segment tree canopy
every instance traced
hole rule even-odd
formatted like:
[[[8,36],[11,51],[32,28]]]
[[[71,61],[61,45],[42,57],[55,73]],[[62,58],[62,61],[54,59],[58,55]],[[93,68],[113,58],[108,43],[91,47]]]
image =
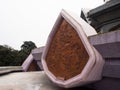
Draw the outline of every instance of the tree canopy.
[[[0,66],[12,66],[21,65],[30,53],[32,49],[36,48],[36,46],[34,42],[30,41],[25,41],[21,46],[21,50],[16,50],[7,45],[0,45]]]

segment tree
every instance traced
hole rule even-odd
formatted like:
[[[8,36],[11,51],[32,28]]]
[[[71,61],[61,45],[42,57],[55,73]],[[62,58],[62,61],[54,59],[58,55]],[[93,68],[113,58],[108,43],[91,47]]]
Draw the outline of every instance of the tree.
[[[7,45],[2,45],[4,46],[0,45],[0,66],[17,66],[15,65],[19,66],[17,65],[22,65],[22,64],[24,61],[28,56],[31,52],[32,49],[36,48],[36,45],[31,41],[25,41],[21,46],[21,50],[19,51],[14,49]]]
[[[0,66],[11,66],[12,65],[13,66],[17,64],[16,62],[15,64],[16,57],[18,52],[19,51],[15,50],[7,45],[2,46],[1,44],[0,47]]]
[[[36,48],[35,42],[34,44],[32,41],[25,41],[23,45],[21,45],[21,50],[24,50],[28,52],[31,52],[32,49]]]
[[[21,60],[21,62],[19,62],[21,65],[28,56],[31,52],[31,49],[32,51],[35,47],[36,48],[35,42],[34,44],[32,41],[25,41],[21,46],[21,50],[19,52],[19,59],[22,59]],[[19,60],[19,61],[20,61],[20,60]]]

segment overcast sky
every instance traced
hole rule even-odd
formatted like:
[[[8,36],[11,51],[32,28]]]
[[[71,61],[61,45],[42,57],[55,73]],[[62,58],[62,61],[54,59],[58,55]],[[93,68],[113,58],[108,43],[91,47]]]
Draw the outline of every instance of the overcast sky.
[[[15,49],[20,49],[20,47],[23,43],[23,41],[33,41],[37,46],[38,47],[45,45],[47,38],[57,18],[59,13],[60,13],[61,9],[66,9],[75,13],[80,16],[80,12],[81,8],[94,8],[102,4],[103,4],[103,0],[0,0],[0,45],[8,45]]]

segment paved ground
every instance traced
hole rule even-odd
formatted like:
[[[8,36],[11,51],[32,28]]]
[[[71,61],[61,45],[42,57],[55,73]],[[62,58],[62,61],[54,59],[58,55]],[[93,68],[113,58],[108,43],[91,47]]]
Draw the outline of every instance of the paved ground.
[[[0,79],[0,90],[63,90],[59,88],[51,83],[47,77],[44,73],[45,72],[20,72],[16,73],[13,73],[1,76]]]
[[[45,74],[44,71],[40,71],[38,72],[23,72],[11,73],[4,75],[0,76],[0,90],[92,90],[94,89],[89,89],[85,87],[80,87],[68,89],[64,89],[56,86],[51,82]]]

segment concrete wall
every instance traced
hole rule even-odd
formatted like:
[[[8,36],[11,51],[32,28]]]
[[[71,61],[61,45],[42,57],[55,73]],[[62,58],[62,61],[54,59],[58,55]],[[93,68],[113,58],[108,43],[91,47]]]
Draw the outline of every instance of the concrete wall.
[[[95,89],[96,90],[120,90],[120,30],[116,31],[111,32],[98,35],[89,37],[89,40],[92,45],[96,48],[103,57],[105,59],[105,63],[103,71],[103,78],[102,80],[95,83],[91,85],[90,86],[90,87]]]

